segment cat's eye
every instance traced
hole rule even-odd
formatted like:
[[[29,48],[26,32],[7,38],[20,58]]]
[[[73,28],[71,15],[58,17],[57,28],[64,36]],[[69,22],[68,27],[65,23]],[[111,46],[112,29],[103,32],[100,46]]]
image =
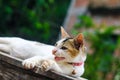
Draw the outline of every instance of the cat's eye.
[[[64,50],[69,49],[67,47],[63,46],[60,48]]]

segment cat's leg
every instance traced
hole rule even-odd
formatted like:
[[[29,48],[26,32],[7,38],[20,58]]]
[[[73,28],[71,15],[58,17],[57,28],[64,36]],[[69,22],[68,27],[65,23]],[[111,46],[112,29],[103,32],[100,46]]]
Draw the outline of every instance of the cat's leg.
[[[53,60],[48,59],[44,59],[46,60],[43,60],[41,66],[40,67],[42,71],[46,71],[51,70],[59,72],[63,73],[62,72],[62,71],[58,64]]]
[[[36,67],[40,68],[43,72],[44,71],[53,70],[58,72],[62,72],[61,68],[59,67],[57,63],[53,60],[47,59],[40,56],[36,56],[31,58],[30,58],[23,61],[22,64],[24,67],[24,68],[28,69],[32,69]]]
[[[24,67],[24,68],[28,69],[32,69],[36,66],[37,66],[41,65],[41,61],[45,58],[43,58],[40,56],[34,56],[34,57],[26,59],[22,62],[22,64]]]

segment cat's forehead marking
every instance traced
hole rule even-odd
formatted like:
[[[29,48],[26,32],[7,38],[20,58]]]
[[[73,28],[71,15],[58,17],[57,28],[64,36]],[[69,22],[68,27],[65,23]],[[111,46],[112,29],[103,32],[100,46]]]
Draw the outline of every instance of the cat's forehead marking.
[[[62,42],[65,42],[69,40],[69,39],[73,39],[71,38],[67,38]]]
[[[70,39],[73,39],[71,38],[66,38],[62,39],[56,43],[59,45],[61,44],[62,45],[67,41]]]
[[[65,38],[60,40],[57,42],[57,44],[58,46],[62,45],[63,41],[67,40]]]

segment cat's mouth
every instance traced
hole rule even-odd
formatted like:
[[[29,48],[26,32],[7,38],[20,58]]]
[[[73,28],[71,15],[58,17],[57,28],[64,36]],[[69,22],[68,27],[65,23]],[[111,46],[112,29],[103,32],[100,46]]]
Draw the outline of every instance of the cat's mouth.
[[[65,57],[61,57],[55,56],[55,58],[54,58],[56,61],[60,61],[65,59]]]

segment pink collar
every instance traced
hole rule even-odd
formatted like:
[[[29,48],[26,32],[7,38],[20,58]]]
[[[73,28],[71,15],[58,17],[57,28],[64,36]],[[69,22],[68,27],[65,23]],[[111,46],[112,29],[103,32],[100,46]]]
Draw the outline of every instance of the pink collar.
[[[67,62],[67,63],[72,65],[75,66],[79,66],[84,65],[84,62]],[[65,59],[65,57],[56,57],[54,58],[56,61],[60,61]]]

